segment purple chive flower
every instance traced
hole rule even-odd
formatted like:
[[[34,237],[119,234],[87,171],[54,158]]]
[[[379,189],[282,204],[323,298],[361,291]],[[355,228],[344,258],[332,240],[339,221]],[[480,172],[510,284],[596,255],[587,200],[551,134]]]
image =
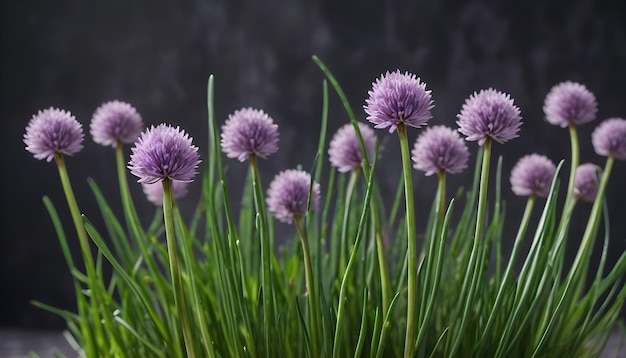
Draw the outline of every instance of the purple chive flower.
[[[621,118],[609,118],[598,125],[592,133],[592,143],[596,153],[603,156],[611,156],[620,160],[626,160],[626,120]]]
[[[596,117],[597,107],[596,98],[584,85],[569,81],[565,81],[554,86],[546,96],[543,109],[547,120],[550,124],[566,127],[570,124],[579,125],[592,121]]]
[[[166,179],[190,182],[197,173],[196,169],[200,162],[196,147],[192,145],[192,140],[185,131],[165,124],[161,124],[155,127],[153,126],[142,133],[131,150],[132,152],[128,167],[133,175],[139,177],[138,183],[152,183]]]
[[[348,172],[361,167],[363,158],[361,151],[360,146],[356,132],[352,123],[348,123],[339,128],[330,141],[328,153],[330,162],[332,166],[336,167],[339,172]],[[376,145],[376,137],[373,129],[362,122],[358,122],[358,125],[368,157],[371,160],[374,154]]]
[[[432,118],[430,110],[434,107],[430,89],[426,90],[425,83],[421,82],[419,78],[414,75],[407,72],[403,74],[398,70],[391,73],[388,72],[379,78],[373,83],[372,90],[368,91],[369,97],[366,101],[364,108],[367,115],[367,120],[374,124],[374,128],[389,128],[390,133],[394,132],[398,124],[403,123],[404,125],[418,128],[427,124],[428,120]]]
[[[137,139],[143,128],[143,122],[141,117],[134,107],[127,103],[115,100],[103,104],[97,108],[93,115],[90,126],[90,132],[93,138],[94,142],[104,146],[116,146],[118,142],[125,143],[132,143]]]
[[[230,158],[236,158],[242,162],[246,160],[252,155],[264,158],[274,153],[278,150],[278,137],[279,139],[278,126],[273,121],[271,117],[261,110],[250,108],[243,108],[230,115],[222,127],[221,140],[222,151]]]
[[[69,111],[66,111],[51,107],[35,114],[27,125],[23,140],[26,145],[26,150],[32,153],[36,159],[40,160],[45,159],[49,162],[53,159],[56,154],[72,155],[83,149],[82,141],[84,136],[82,126]]]
[[[575,177],[573,193],[576,198],[589,202],[593,202],[597,194],[599,183],[598,179],[602,174],[601,168],[593,163],[586,163],[578,166],[575,173]]]
[[[461,109],[461,113],[457,115],[458,121],[459,131],[466,136],[466,140],[471,141],[478,141],[478,144],[482,146],[487,138],[491,138],[497,142],[502,143],[506,142],[514,138],[518,137],[519,128],[522,123],[519,109],[509,95],[491,88],[473,94],[466,100]]]
[[[280,221],[291,224],[295,216],[301,216],[306,213],[310,182],[311,180],[310,174],[302,170],[290,169],[281,172],[275,176],[268,189],[268,195],[266,200],[270,213]],[[317,210],[320,202],[320,185],[315,181],[312,188],[311,210]]]
[[[414,168],[425,172],[425,175],[429,176],[437,172],[442,171],[454,174],[463,171],[467,166],[469,156],[469,152],[465,143],[455,130],[444,126],[435,126],[426,129],[416,140],[412,154],[412,158],[414,162]]]
[[[553,162],[545,156],[537,154],[530,154],[521,158],[514,167],[511,172],[510,180],[513,192],[519,196],[526,196],[535,195],[541,197],[547,197],[549,193],[553,178],[556,172],[556,168]]]
[[[157,206],[163,206],[163,184],[159,181],[160,182],[148,183],[141,183],[143,191],[147,198],[152,203]],[[181,181],[172,181],[171,189],[173,197],[178,199],[184,197],[188,192],[188,187],[189,183]]]

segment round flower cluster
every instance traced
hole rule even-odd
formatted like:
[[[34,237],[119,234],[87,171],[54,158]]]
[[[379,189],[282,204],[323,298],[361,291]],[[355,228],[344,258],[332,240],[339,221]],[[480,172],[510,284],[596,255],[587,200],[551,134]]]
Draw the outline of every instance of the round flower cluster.
[[[118,142],[125,143],[132,143],[137,139],[143,128],[143,122],[141,117],[134,107],[127,103],[115,100],[103,104],[97,108],[93,115],[90,126],[90,132],[95,142],[104,146],[116,146]]]
[[[569,124],[580,125],[591,121],[595,118],[597,110],[597,103],[595,97],[584,85],[569,81],[565,81],[554,86],[546,96],[543,107],[546,119],[549,123],[563,127],[567,127]]]
[[[519,196],[528,196],[533,195],[541,197],[547,197],[549,193],[552,181],[556,171],[554,163],[545,156],[537,154],[530,154],[521,158],[514,167],[511,172],[510,180],[513,192]]]
[[[161,124],[155,127],[153,126],[142,133],[131,150],[132,152],[128,167],[133,175],[139,177],[138,183],[152,183],[166,179],[190,182],[197,173],[196,169],[200,161],[198,153],[198,148],[192,145],[192,140],[185,131],[165,124]]]
[[[32,153],[37,160],[46,159],[49,163],[57,154],[72,155],[82,150],[83,146],[82,144],[84,136],[82,126],[70,112],[51,107],[35,114],[27,125],[23,140],[26,145],[26,150]]]
[[[329,160],[332,166],[336,167],[339,172],[348,172],[361,167],[363,159],[363,157],[356,132],[352,123],[348,123],[339,128],[329,143]],[[376,148],[376,137],[373,129],[361,122],[358,122],[359,130],[369,159],[371,160]]]
[[[590,202],[594,201],[595,197],[596,197],[599,185],[599,178],[602,174],[602,171],[600,167],[592,163],[586,163],[578,166],[575,173],[575,178],[573,192],[575,198]]]
[[[278,128],[271,117],[261,110],[250,108],[243,108],[230,115],[222,127],[221,140],[222,151],[230,158],[236,158],[242,162],[246,160],[252,155],[264,158],[274,153],[278,150],[278,141],[279,137]]]
[[[291,224],[295,217],[304,215],[307,210],[307,205],[311,180],[310,174],[304,171],[295,169],[289,169],[281,172],[275,176],[268,189],[266,202],[270,213],[280,221]],[[321,193],[319,184],[315,181],[312,186],[311,197],[311,210],[315,211],[319,208]]]
[[[489,137],[497,142],[503,143],[518,137],[519,128],[522,123],[519,109],[509,95],[491,88],[471,95],[465,102],[462,107],[461,112],[457,115],[458,121],[459,131],[466,136],[468,141],[478,141],[478,145],[483,145]]]
[[[412,158],[414,162],[414,168],[423,171],[428,176],[440,171],[444,171],[452,174],[461,172],[466,168],[469,156],[469,152],[465,143],[456,131],[450,128],[443,126],[428,127],[417,139],[412,154]]]
[[[592,134],[592,144],[597,154],[604,156],[610,156],[620,160],[626,160],[626,120],[621,118],[609,118],[598,125]]]
[[[421,82],[415,75],[408,72],[402,74],[398,69],[395,72],[383,74],[377,81],[373,83],[372,88],[368,93],[370,97],[366,101],[364,109],[367,114],[367,120],[374,124],[377,129],[389,128],[389,132],[393,133],[399,124],[418,128],[427,124],[428,120],[432,118],[431,110],[434,106],[430,90],[426,90],[425,83]]]

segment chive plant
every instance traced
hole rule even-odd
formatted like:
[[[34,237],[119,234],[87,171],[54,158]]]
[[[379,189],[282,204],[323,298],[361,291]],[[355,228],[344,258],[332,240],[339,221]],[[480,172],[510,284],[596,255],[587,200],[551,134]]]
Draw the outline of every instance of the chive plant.
[[[25,128],[24,143],[35,158],[55,162],[74,226],[67,232],[51,199],[43,197],[74,284],[77,312],[35,301],[35,305],[61,316],[67,321],[68,339],[81,357],[452,357],[522,357],[599,356],[618,322],[625,297],[626,253],[610,268],[606,256],[612,245],[608,217],[612,204],[606,193],[613,166],[626,158],[626,119],[610,118],[596,127],[591,139],[595,152],[607,160],[603,168],[593,163],[579,164],[579,139],[575,127],[594,121],[598,106],[592,93],[583,85],[571,82],[558,83],[546,96],[544,108],[547,122],[569,129],[572,149],[557,165],[542,153],[531,153],[519,159],[510,174],[511,191],[527,204],[517,227],[506,227],[502,163],[516,158],[492,157],[493,145],[514,146],[521,126],[521,112],[509,95],[491,88],[471,94],[458,112],[457,129],[442,125],[432,116],[433,94],[416,75],[398,70],[381,75],[364,93],[364,113],[356,113],[333,74],[319,58],[312,57],[323,78],[319,143],[310,160],[303,157],[297,169],[281,170],[265,188],[258,168],[279,149],[278,127],[264,110],[249,108],[237,110],[224,119],[215,117],[214,76],[207,81],[208,147],[202,156],[186,131],[163,124],[143,130],[141,115],[130,104],[111,100],[96,109],[89,129],[95,143],[114,148],[122,207],[112,207],[101,193],[96,179],[88,179],[100,213],[82,213],[66,168],[83,147],[83,126],[67,111],[51,108],[37,112]],[[340,99],[348,119],[327,142],[329,85]],[[437,190],[430,202],[415,203],[413,169],[426,176],[437,175]],[[472,149],[465,143],[477,141],[473,180],[461,188],[449,188],[446,177],[466,170]],[[401,158],[387,156],[373,127],[398,133]],[[226,168],[234,159],[249,163],[248,177],[241,188],[231,186]],[[192,217],[183,217],[177,204],[194,184],[203,189]],[[569,228],[574,210],[588,213],[586,228],[580,239]],[[395,197],[384,198],[377,182],[382,175],[399,182]],[[142,222],[136,208],[139,199],[155,203],[153,221]],[[403,173],[379,172],[382,161],[401,160]],[[138,178],[146,198],[134,198],[129,172]],[[75,262],[69,248],[75,238],[79,241],[83,263]],[[104,227],[96,227],[88,217],[101,214]],[[598,262],[591,253],[596,242],[602,243]],[[577,252],[571,264],[565,256],[567,247]],[[277,225],[294,226],[279,238]],[[236,209],[231,200],[233,193],[243,193]],[[417,215],[429,217],[424,227],[417,226]],[[125,160],[124,149],[132,143],[130,161]],[[504,242],[512,242],[512,252],[502,251]],[[110,277],[103,277],[104,266],[112,268]]]

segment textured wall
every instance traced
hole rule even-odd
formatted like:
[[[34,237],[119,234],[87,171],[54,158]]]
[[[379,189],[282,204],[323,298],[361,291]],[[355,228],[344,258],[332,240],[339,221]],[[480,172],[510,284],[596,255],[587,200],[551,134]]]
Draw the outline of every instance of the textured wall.
[[[517,158],[531,151],[542,152],[557,161],[569,154],[569,140],[566,131],[549,126],[543,119],[542,100],[552,85],[567,79],[585,83],[599,100],[599,119],[626,115],[626,24],[622,19],[625,5],[617,1],[572,1],[565,7],[557,1],[492,2],[486,1],[424,1],[418,2],[361,0],[312,2],[304,0],[238,1],[227,0],[145,1],[26,1],[1,2],[0,117],[4,124],[1,143],[4,156],[0,260],[0,326],[47,328],[63,326],[60,319],[28,305],[30,298],[72,309],[73,296],[72,283],[41,197],[49,194],[62,212],[66,208],[54,164],[34,160],[21,141],[27,121],[37,110],[54,105],[72,111],[86,127],[98,104],[116,98],[135,104],[147,124],[166,122],[186,128],[202,151],[206,149],[206,81],[210,73],[215,75],[217,116],[220,121],[240,106],[264,108],[280,126],[282,151],[261,165],[267,178],[283,168],[312,163],[321,109],[321,73],[310,59],[316,53],[337,76],[359,117],[364,117],[361,108],[371,83],[382,72],[398,68],[419,74],[432,90],[435,103],[433,123],[453,125],[464,99],[474,91],[491,86],[511,94],[521,108],[524,121],[521,137],[506,145],[495,145],[495,154],[504,156],[503,174],[506,179]],[[67,162],[82,209],[97,222],[99,216],[85,179],[93,176],[114,205],[120,206],[113,179],[115,165],[112,150],[95,145],[87,134],[85,150]],[[607,191],[612,221],[611,263],[626,248],[626,190],[626,163],[618,162]],[[399,159],[382,162],[378,176],[384,192],[393,191],[401,172]],[[416,200],[429,206],[435,180],[415,173]],[[604,162],[594,154],[588,138],[597,121],[580,129],[582,161]],[[524,200],[512,197],[506,180],[507,219],[512,226],[520,218]],[[330,134],[348,118],[332,93]],[[388,157],[400,157],[395,137],[378,131]],[[246,167],[230,160],[231,189],[240,183]],[[452,177],[450,186],[469,182],[469,173]],[[582,220],[574,220],[573,241],[583,226]],[[146,220],[152,216],[150,203],[142,202]],[[191,198],[182,202],[189,212],[195,204]],[[582,205],[576,216],[583,218],[588,207]],[[141,201],[140,187],[135,187],[134,195]],[[70,217],[64,213],[63,219],[69,229]],[[419,131],[410,131],[411,142]],[[471,145],[473,161],[477,147]],[[200,192],[195,185],[191,194]]]

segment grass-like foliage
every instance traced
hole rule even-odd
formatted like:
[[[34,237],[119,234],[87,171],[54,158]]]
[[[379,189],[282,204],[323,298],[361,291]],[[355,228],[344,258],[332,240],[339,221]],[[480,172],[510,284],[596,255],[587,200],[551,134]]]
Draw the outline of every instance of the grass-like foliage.
[[[257,158],[269,156],[275,149],[275,142],[237,152],[250,143],[221,135],[223,121],[214,117],[214,76],[208,77],[208,148],[200,151],[202,192],[194,217],[182,217],[176,202],[175,162],[170,162],[160,181],[164,201],[149,225],[141,222],[130,194],[128,170],[141,178],[140,143],[134,148],[130,166],[123,156],[123,140],[112,141],[116,154],[122,208],[111,207],[96,184],[111,178],[88,179],[101,212],[81,214],[68,177],[63,147],[44,153],[57,164],[77,234],[67,235],[51,200],[44,199],[75,285],[77,313],[37,302],[33,303],[66,319],[71,341],[81,357],[518,357],[598,357],[619,320],[626,293],[623,282],[626,265],[626,253],[611,268],[605,265],[611,242],[605,193],[612,166],[622,152],[606,151],[606,167],[593,171],[590,179],[596,190],[591,210],[578,204],[583,196],[574,181],[579,155],[575,121],[567,123],[573,147],[570,159],[547,167],[542,190],[532,188],[542,178],[529,168],[527,205],[518,227],[505,227],[501,158],[491,159],[491,147],[515,138],[520,114],[509,98],[494,90],[474,94],[460,114],[459,125],[469,141],[478,141],[473,181],[464,188],[446,188],[446,174],[466,168],[463,162],[431,168],[439,186],[431,202],[414,203],[411,160],[406,134],[430,119],[430,93],[418,79],[398,72],[383,77],[376,86],[387,88],[389,97],[408,89],[404,100],[426,101],[412,106],[404,102],[394,123],[380,118],[382,99],[372,96],[366,108],[377,127],[397,131],[402,158],[389,158],[380,152],[375,137],[364,131],[339,84],[319,58],[312,58],[319,68],[323,94],[318,150],[300,164],[304,170],[292,171],[270,188],[275,198],[267,198],[269,178],[261,178]],[[356,135],[357,167],[340,171],[327,164],[329,85],[340,99]],[[575,239],[569,230],[573,210],[590,211],[584,237]],[[376,181],[381,175],[397,175],[398,191],[394,198],[382,198]],[[245,187],[231,187],[225,166],[249,165]],[[237,113],[262,116],[262,129],[254,140],[277,139],[271,119],[261,111],[249,110]],[[402,160],[404,173],[378,173],[380,160]],[[476,117],[488,113],[493,100],[507,106],[495,109],[483,138]],[[275,217],[290,224],[291,237],[276,237]],[[68,247],[77,236],[84,262],[76,262]],[[413,152],[414,159],[429,169],[427,146]],[[578,245],[573,263],[566,260],[565,251],[574,242]],[[591,258],[597,240],[603,241],[599,263]],[[462,154],[466,145],[441,131]],[[416,226],[415,215],[429,216],[427,227]],[[27,150],[36,151],[34,136],[25,135]],[[88,217],[101,215],[105,227],[96,227]],[[512,252],[502,252],[503,242],[513,243]],[[241,202],[233,203],[231,193],[243,193]],[[411,89],[423,90],[412,98]]]

